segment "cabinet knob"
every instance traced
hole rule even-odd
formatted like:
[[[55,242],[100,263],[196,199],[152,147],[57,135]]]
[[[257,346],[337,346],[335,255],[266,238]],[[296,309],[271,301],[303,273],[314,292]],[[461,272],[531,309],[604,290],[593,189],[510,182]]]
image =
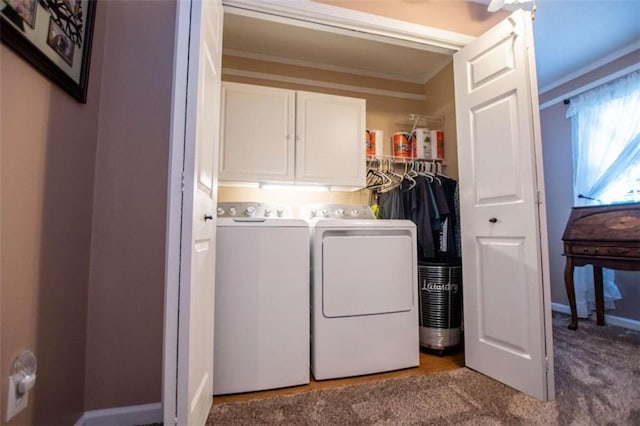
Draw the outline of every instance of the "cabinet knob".
[[[489,219],[489,222],[492,223],[497,223],[498,219],[494,217],[493,217]]]
[[[205,213],[204,218],[205,223],[208,220],[212,220],[213,218],[214,217],[208,214],[206,214]]]

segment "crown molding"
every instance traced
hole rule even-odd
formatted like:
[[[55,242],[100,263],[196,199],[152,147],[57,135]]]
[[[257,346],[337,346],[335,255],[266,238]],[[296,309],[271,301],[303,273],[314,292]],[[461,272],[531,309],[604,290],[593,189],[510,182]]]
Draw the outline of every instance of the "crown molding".
[[[636,41],[602,58],[559,79],[539,89],[538,93],[541,95],[565,84],[588,73],[606,65],[636,50],[640,49],[640,41]]]
[[[423,94],[417,94],[395,91],[345,84],[334,83],[318,80],[293,77],[267,73],[242,70],[222,67],[222,71],[223,75],[236,76],[240,77],[279,82],[284,83],[326,88],[336,90],[341,90],[350,92],[381,96],[420,101],[425,101],[427,97]]]
[[[324,63],[286,58],[280,56],[249,52],[233,49],[224,49],[222,54],[230,56],[270,62],[303,67],[351,74],[376,78],[416,84],[423,84],[429,75],[425,75],[418,78],[413,78],[398,74],[372,71],[363,69],[343,66],[332,65]]]

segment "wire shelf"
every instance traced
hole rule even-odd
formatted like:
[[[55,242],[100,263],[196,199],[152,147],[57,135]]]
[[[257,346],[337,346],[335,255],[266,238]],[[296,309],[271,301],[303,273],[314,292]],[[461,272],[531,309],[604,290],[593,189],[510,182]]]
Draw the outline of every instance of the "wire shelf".
[[[402,120],[395,123],[396,125],[401,126],[410,126],[414,128],[421,127],[428,127],[429,123],[430,124],[444,125],[444,115],[429,115],[410,113],[406,118]]]

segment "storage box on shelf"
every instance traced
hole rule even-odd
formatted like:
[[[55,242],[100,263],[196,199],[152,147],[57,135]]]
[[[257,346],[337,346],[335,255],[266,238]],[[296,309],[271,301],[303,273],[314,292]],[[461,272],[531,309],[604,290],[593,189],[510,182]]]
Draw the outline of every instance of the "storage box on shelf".
[[[393,133],[390,139],[391,145],[391,155],[398,157],[429,159],[435,159],[440,160],[444,159],[444,142],[442,129],[444,122],[444,116],[425,115],[412,113],[402,120],[395,122],[396,129],[401,131]]]

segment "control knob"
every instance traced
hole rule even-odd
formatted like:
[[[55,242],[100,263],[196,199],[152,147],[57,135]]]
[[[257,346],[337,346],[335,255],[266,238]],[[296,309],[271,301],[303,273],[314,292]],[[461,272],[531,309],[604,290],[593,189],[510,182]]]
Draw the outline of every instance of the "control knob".
[[[327,209],[322,209],[321,212],[323,217],[327,218],[328,216],[329,218],[329,213]]]
[[[354,209],[351,210],[351,216],[358,216],[359,212],[358,210],[354,208]]]
[[[246,216],[253,216],[255,213],[255,208],[256,207],[250,206],[246,208],[245,213]]]
[[[277,209],[276,211],[277,217],[282,217],[284,212],[284,210],[282,209]]]
[[[237,211],[235,207],[231,207],[230,209],[229,207],[229,215],[231,216],[235,216],[237,213]]]
[[[337,215],[340,216],[344,216],[345,212],[346,211],[342,208],[338,208],[336,212]]]
[[[311,210],[309,213],[310,217],[313,218],[317,216],[317,214],[316,210]]]
[[[264,211],[264,216],[266,217],[270,217],[272,211],[271,210],[271,209],[266,208]]]
[[[217,209],[217,215],[219,216],[223,216],[225,212],[225,210],[223,208],[219,207]]]

